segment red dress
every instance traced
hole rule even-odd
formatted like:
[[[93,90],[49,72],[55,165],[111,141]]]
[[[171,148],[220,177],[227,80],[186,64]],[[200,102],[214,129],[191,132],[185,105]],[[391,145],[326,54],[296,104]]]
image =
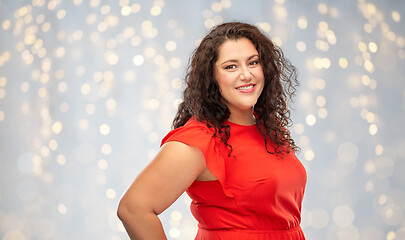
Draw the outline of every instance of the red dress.
[[[301,204],[303,197],[306,181],[306,173],[303,166],[293,153],[289,153],[285,158],[281,158],[267,152],[265,148],[264,141],[255,125],[251,126],[244,126],[229,122],[225,122],[231,126],[231,134],[228,142],[233,148],[232,155],[228,158],[228,150],[219,138],[213,136],[215,131],[192,117],[184,126],[173,130],[162,140],[162,144],[171,141],[178,141],[190,145],[198,147],[204,155],[208,168],[218,180],[214,181],[196,181],[188,188],[187,193],[192,200],[191,207],[192,214],[198,222],[198,231],[196,240],[278,240],[301,240],[306,239],[300,227]]]

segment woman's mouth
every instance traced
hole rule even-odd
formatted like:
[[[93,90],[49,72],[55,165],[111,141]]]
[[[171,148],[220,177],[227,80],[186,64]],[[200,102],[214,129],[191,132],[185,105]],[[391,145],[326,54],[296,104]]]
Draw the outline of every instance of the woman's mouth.
[[[235,88],[240,92],[245,93],[249,93],[253,91],[255,86],[254,84],[247,84],[249,85],[245,85]]]

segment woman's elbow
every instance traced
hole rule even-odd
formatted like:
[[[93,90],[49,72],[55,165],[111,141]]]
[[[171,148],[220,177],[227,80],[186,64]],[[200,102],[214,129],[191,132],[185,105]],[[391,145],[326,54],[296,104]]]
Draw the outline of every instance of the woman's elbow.
[[[132,216],[133,217],[136,213],[136,209],[133,205],[132,207],[130,203],[124,196],[120,201],[118,205],[117,211],[117,215],[120,220],[124,222],[129,218]]]

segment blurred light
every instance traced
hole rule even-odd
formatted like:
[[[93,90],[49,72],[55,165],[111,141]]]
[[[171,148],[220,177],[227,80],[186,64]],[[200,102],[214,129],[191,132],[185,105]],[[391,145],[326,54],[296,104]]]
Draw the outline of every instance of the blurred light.
[[[181,65],[181,60],[179,58],[175,57],[174,57],[170,59],[170,66],[173,68],[179,68]]]
[[[391,231],[387,233],[386,240],[395,240],[396,239],[396,235],[395,232]]]
[[[328,8],[326,4],[322,3],[321,3],[319,4],[318,5],[318,11],[322,14],[326,14],[328,10]]]
[[[111,51],[107,51],[105,54],[105,59],[108,64],[112,65],[116,65],[118,63],[119,59],[118,55]]]
[[[377,132],[378,131],[378,127],[374,124],[370,124],[369,129],[370,136],[371,135],[375,135]]]
[[[221,0],[221,5],[222,3],[223,8],[230,8],[232,5],[231,0]]]
[[[261,22],[256,24],[262,31],[269,33],[271,31],[271,27],[269,23],[265,22]]]
[[[328,51],[329,49],[329,44],[327,42],[320,40],[316,40],[315,45],[317,48],[318,49],[322,51]]]
[[[326,32],[328,30],[328,26],[327,22],[323,21],[320,21],[318,24],[319,29],[322,31]]]
[[[44,22],[46,23],[43,23],[42,27],[42,31],[45,33],[49,31],[51,27],[50,23],[48,22]]]
[[[373,26],[370,24],[366,23],[365,25],[364,23],[363,29],[364,27],[364,31],[368,33],[372,33],[373,29]]]
[[[147,107],[152,110],[154,110],[158,108],[159,108],[159,101],[156,99],[152,99],[148,101]]]
[[[327,116],[328,115],[328,111],[324,108],[320,108],[318,111],[318,115],[321,119],[325,119]]]
[[[304,42],[300,41],[296,43],[296,47],[298,51],[303,52],[306,50],[306,44]]]
[[[58,211],[59,213],[64,215],[65,214],[67,213],[67,209],[66,205],[62,204],[59,204],[58,207]]]
[[[400,22],[401,18],[400,13],[396,11],[393,11],[391,14],[392,19],[396,22]]]
[[[378,52],[377,51],[377,44],[373,42],[370,42],[368,46],[368,47],[372,53]]]
[[[108,124],[102,124],[99,129],[99,130],[102,136],[103,135],[108,135],[110,132],[110,128]]]
[[[58,147],[58,144],[56,140],[55,139],[51,139],[48,144],[48,146],[51,150],[55,151]]]
[[[348,62],[346,58],[339,58],[339,66],[344,69],[345,68],[347,68],[348,64]]]
[[[73,0],[74,5],[76,5],[77,6],[82,4],[83,0]]]
[[[63,9],[59,10],[57,13],[57,17],[58,19],[62,19],[66,17],[66,11]]]
[[[375,114],[374,114],[370,112],[368,112],[366,116],[366,120],[370,123],[374,122],[375,120]]]
[[[323,96],[319,96],[316,98],[316,102],[319,107],[324,107],[326,104],[326,98]]]
[[[176,42],[172,41],[168,41],[165,46],[168,51],[174,51],[176,48]]]
[[[105,155],[107,155],[111,154],[112,150],[112,148],[110,144],[103,144],[101,148],[101,152]]]
[[[86,119],[80,119],[79,121],[79,125],[78,123],[80,129],[83,130],[87,130],[89,126],[89,121]]]
[[[207,9],[203,11],[202,14],[203,18],[208,19],[212,18],[213,16],[213,12],[211,10]]]
[[[90,93],[91,89],[90,84],[86,83],[82,85],[81,88],[81,93],[84,95],[88,95]]]
[[[283,6],[279,5],[275,5],[273,8],[273,12],[278,16],[283,19],[287,16],[287,11]]]
[[[56,160],[59,165],[65,165],[66,161],[66,157],[64,155],[60,154],[56,157]]]
[[[117,101],[111,98],[110,98],[108,99],[107,100],[105,104],[106,108],[110,110],[114,110],[115,109],[117,104],[116,102]]]
[[[364,67],[368,72],[373,73],[374,71],[374,65],[371,61],[367,60],[364,62]]]
[[[367,75],[363,75],[361,79],[363,84],[363,85],[368,86],[370,84],[371,80],[369,76]]]
[[[55,53],[56,57],[60,58],[64,56],[66,52],[66,51],[64,47],[60,47],[56,49]]]
[[[133,62],[135,66],[141,66],[144,62],[144,57],[141,55],[137,55],[133,58]]]
[[[136,37],[131,38],[131,45],[135,46],[139,46],[141,44],[142,40],[140,37],[134,36]]]
[[[209,18],[210,19],[206,19],[204,22],[204,26],[208,29],[210,29],[215,26],[215,23],[213,19]]]
[[[383,153],[384,149],[382,145],[378,144],[375,148],[375,151],[376,155],[381,155]]]
[[[305,150],[304,156],[307,161],[312,161],[314,159],[315,155],[313,151],[311,150],[307,150],[306,152]]]
[[[316,68],[321,69],[328,69],[331,65],[331,63],[329,59],[327,58],[315,58],[314,60],[314,64]]]
[[[143,54],[144,52],[145,57],[150,58],[154,57],[156,53],[156,50],[154,48],[150,47],[146,48],[145,47]]]
[[[298,27],[302,29],[306,29],[308,25],[307,18],[304,16],[300,16],[297,21],[297,23]]]
[[[61,121],[57,121],[53,123],[52,126],[52,131],[54,134],[58,134],[62,131],[63,127],[63,125]]]
[[[106,193],[107,198],[111,199],[115,199],[116,195],[116,193],[114,189],[110,188],[107,189],[105,195]]]
[[[351,225],[354,220],[355,215],[354,214],[353,210],[348,206],[344,205],[343,205],[336,207],[333,211],[333,219],[334,221],[337,225],[342,227]]]
[[[101,7],[100,12],[101,14],[106,15],[110,13],[111,9],[112,8],[108,5],[105,5]]]
[[[306,121],[307,125],[311,126],[315,125],[316,121],[316,117],[312,114],[308,114],[306,118]]]
[[[10,20],[7,19],[3,21],[2,25],[2,29],[4,30],[8,30],[9,29],[11,24]]]
[[[96,108],[94,104],[88,104],[86,107],[86,113],[90,115],[94,114],[96,110]]]
[[[295,133],[300,134],[302,134],[304,132],[304,128],[305,129],[303,124],[299,123],[294,125],[294,129]]]
[[[367,161],[364,166],[364,169],[367,174],[373,174],[375,172],[376,168],[376,167],[375,163],[371,161]]]
[[[6,94],[5,90],[4,89],[0,89],[0,100],[5,98]]]
[[[108,168],[108,164],[107,160],[103,159],[101,159],[98,161],[98,165],[99,169],[104,170],[106,170]]]
[[[280,47],[281,45],[282,47],[282,39],[278,37],[273,37],[272,40],[275,45]]]
[[[137,3],[135,3],[131,5],[132,12],[135,13],[139,12],[141,9],[141,5]]]
[[[359,50],[362,52],[366,52],[367,50],[367,46],[364,42],[360,42],[358,45]]]
[[[180,78],[176,78],[172,80],[172,82],[171,86],[175,89],[180,89],[182,85],[182,80]]]
[[[171,216],[170,214],[172,220],[176,221],[180,221],[183,217],[182,213],[180,211],[174,210],[171,214]]]
[[[157,6],[153,6],[150,11],[151,15],[153,16],[157,16],[161,14],[161,8]]]
[[[126,16],[130,15],[132,11],[132,8],[128,6],[125,6],[121,8],[121,15]]]
[[[181,234],[180,230],[177,228],[171,228],[169,231],[169,236],[172,238],[179,238]]]
[[[211,4],[211,10],[215,12],[219,12],[222,11],[222,6],[219,2],[215,2]]]

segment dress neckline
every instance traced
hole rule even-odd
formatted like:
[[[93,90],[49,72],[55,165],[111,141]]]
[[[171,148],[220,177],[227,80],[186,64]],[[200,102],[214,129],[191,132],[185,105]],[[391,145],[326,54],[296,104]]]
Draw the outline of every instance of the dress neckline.
[[[256,123],[252,125],[243,125],[239,124],[226,120],[225,119],[225,123],[231,126],[231,125],[239,127],[248,128],[256,127],[257,124]]]

